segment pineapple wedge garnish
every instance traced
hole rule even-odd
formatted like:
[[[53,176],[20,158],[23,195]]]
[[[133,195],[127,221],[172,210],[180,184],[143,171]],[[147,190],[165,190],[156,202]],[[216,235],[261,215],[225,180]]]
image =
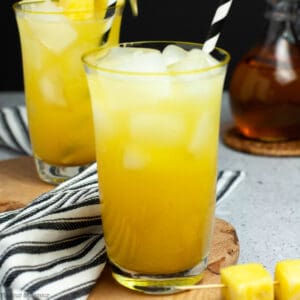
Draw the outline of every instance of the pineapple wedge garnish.
[[[222,289],[222,295],[225,300],[274,300],[274,294],[273,281],[271,276],[267,270],[260,264],[253,263],[251,264],[242,264],[228,267],[221,269],[221,282],[227,286]]]
[[[281,300],[300,300],[300,259],[288,259],[290,260],[285,260],[277,263],[275,270],[275,280],[279,283],[275,285],[275,289],[276,299]]]
[[[58,0],[59,6],[63,7],[64,11],[89,11],[102,10],[108,7],[111,1],[109,0]],[[125,0],[117,0],[116,2],[119,4],[123,4]]]
[[[64,11],[93,11],[94,9],[94,0],[59,0],[59,5],[64,8]]]
[[[59,6],[62,7],[67,16],[71,18],[72,19],[76,19],[78,20],[90,18],[91,16],[104,17],[105,11],[109,4],[108,0],[59,0],[58,3]]]

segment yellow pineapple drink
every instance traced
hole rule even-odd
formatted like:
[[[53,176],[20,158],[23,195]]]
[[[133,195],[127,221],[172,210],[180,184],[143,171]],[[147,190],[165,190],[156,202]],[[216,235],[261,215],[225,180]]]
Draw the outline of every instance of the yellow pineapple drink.
[[[200,51],[199,45],[183,43],[167,46],[161,43],[127,43],[125,48],[104,48],[88,53],[83,59],[85,64],[92,102],[100,189],[102,194],[102,212],[104,233],[109,258],[112,265],[113,275],[120,283],[130,288],[150,293],[164,293],[175,292],[171,285],[193,284],[199,281],[206,266],[213,221],[215,202],[215,188],[217,168],[217,152],[221,95],[228,56],[223,50],[215,50],[218,60]],[[156,48],[164,49],[162,53]]]
[[[109,38],[109,43],[114,44],[118,43],[121,12],[121,7],[107,8],[109,4],[106,0],[90,0],[84,1],[68,0],[52,1],[27,1],[19,2],[14,6],[21,40],[24,75],[27,108],[31,141],[39,175],[43,180],[56,183],[74,175],[95,160],[94,142],[90,102],[88,89],[83,67],[80,59],[83,52],[104,43],[111,29],[112,34]]]

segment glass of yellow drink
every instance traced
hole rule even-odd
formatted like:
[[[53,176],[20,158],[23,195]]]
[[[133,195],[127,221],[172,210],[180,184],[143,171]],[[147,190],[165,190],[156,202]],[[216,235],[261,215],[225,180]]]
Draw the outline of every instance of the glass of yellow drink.
[[[211,56],[202,52],[200,44],[173,42],[136,42],[122,44],[117,47],[102,47],[83,56],[91,97],[95,129],[96,151],[98,165],[99,185],[102,197],[101,210],[107,250],[114,278],[126,287],[147,293],[171,293],[177,291],[175,286],[194,284],[200,281],[206,268],[214,217],[220,106],[224,79],[229,56],[227,52],[221,49],[215,49]]]
[[[119,32],[122,14],[123,2],[114,5],[108,6],[107,0],[99,0],[80,2],[72,0],[46,1],[18,1],[14,6],[21,42],[26,100],[30,135],[35,161],[40,178],[45,181],[56,184],[79,173],[91,163],[95,161],[95,156],[92,117],[88,87],[81,60],[82,53],[101,44],[117,44],[119,40]],[[85,6],[78,7],[78,3],[85,3]],[[88,5],[91,1],[94,6]]]

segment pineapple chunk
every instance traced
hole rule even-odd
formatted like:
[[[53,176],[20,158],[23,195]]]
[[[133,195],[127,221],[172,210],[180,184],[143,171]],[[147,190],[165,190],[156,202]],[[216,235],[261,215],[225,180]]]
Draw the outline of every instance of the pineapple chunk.
[[[275,289],[276,299],[281,300],[300,300],[300,259],[291,259],[289,260],[285,260],[277,263],[275,270],[275,281],[279,281],[279,284],[276,284]]]
[[[221,282],[227,286],[222,289],[223,298],[226,300],[273,300],[274,297],[273,282],[271,275],[268,272],[261,264],[244,264],[232,266],[221,269]]]

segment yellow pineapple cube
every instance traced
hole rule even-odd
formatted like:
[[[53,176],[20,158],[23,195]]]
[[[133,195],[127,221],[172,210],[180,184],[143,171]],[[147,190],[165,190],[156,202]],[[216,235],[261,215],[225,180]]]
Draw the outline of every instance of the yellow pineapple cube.
[[[276,299],[281,300],[300,300],[300,259],[288,259],[290,260],[285,260],[277,263],[275,270],[275,279],[279,284],[275,284],[275,291]]]
[[[267,270],[260,264],[251,263],[249,264],[242,264],[228,267],[221,269],[221,282],[227,286],[222,289],[222,295],[225,300],[273,300],[274,296],[273,281],[271,276]]]

